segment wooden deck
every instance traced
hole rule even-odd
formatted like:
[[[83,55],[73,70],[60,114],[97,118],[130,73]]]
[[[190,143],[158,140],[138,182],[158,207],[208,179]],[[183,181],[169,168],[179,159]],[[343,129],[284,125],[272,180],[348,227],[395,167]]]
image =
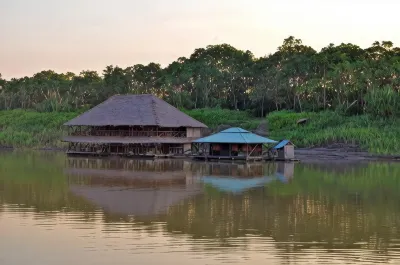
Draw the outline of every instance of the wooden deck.
[[[160,158],[186,158],[188,157],[182,154],[136,154],[132,155],[125,153],[101,153],[93,152],[73,151],[70,150],[65,153],[69,156],[85,156],[94,157],[92,156],[103,157],[116,156],[134,158],[155,158],[153,159]]]

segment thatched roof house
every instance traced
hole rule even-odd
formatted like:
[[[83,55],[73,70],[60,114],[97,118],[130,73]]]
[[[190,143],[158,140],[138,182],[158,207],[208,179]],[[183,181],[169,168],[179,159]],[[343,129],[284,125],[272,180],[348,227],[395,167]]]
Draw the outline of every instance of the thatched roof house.
[[[68,135],[63,140],[70,143],[68,153],[81,154],[107,154],[130,155],[160,155],[183,154],[186,150],[190,150],[190,143],[201,136],[203,128],[208,127],[180,111],[166,102],[152,95],[145,94],[143,95],[117,95],[110,98],[102,103],[64,124],[69,128]]]

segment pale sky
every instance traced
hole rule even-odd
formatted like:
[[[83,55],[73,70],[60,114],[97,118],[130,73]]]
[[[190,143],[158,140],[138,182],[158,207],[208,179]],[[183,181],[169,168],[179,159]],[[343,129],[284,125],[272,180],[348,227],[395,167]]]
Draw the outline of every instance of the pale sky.
[[[60,73],[70,71],[78,74],[82,70],[96,70],[100,73],[107,65],[130,66],[139,63],[146,64],[153,61],[165,66],[181,56],[189,56],[195,49],[212,44],[228,43],[240,49],[251,50],[257,57],[273,53],[286,37],[292,35],[318,50],[330,43],[337,44],[351,42],[364,48],[369,46],[376,40],[390,40],[400,47],[400,0],[330,0],[153,0],[0,0],[0,73],[7,79],[14,77],[30,76],[37,72],[50,69]]]

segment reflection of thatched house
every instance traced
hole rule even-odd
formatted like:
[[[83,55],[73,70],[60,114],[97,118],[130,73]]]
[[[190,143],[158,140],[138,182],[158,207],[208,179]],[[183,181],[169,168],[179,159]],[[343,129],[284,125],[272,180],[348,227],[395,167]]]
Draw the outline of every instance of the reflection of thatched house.
[[[152,95],[116,95],[88,111],[64,124],[68,129],[68,136],[62,140],[69,143],[68,154],[100,154],[152,156],[163,156],[171,154],[182,154],[186,151],[190,150],[191,142],[201,136],[201,129],[206,127],[206,126],[190,117],[164,101]]]
[[[69,179],[70,184],[76,184],[110,186],[123,186],[131,188],[136,188],[163,187],[178,184],[183,185],[194,182],[199,168],[191,165],[188,161],[180,160],[151,160],[129,159],[119,158],[115,159],[95,158],[90,158],[68,157],[65,172]]]
[[[187,161],[179,160],[150,160],[140,160],[118,159],[110,163],[110,159],[92,159],[70,158],[68,162],[68,167],[65,171],[69,181],[69,186],[72,193],[89,201],[109,214],[141,216],[152,216],[166,213],[168,209],[184,200],[201,193],[201,185],[195,180],[191,168],[186,165]],[[96,162],[98,167],[94,166]]]
[[[152,216],[167,213],[169,207],[179,204],[182,201],[196,195],[201,193],[200,189],[193,186],[180,186],[163,187],[156,189],[147,188],[139,189],[128,188],[119,186],[115,187],[93,186],[70,185],[70,190],[76,195],[82,197],[91,202],[95,205],[101,208],[108,213],[122,215],[126,216],[130,215],[137,216]]]

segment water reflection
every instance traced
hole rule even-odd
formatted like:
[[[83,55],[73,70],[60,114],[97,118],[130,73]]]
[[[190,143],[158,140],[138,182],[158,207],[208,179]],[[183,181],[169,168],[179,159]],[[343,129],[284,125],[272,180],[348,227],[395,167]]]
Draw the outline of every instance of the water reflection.
[[[77,158],[66,158],[61,154],[36,153],[32,154],[0,154],[0,227],[8,230],[4,237],[14,237],[17,224],[28,229],[31,225],[59,233],[66,230],[85,239],[84,249],[92,251],[102,251],[102,247],[110,249],[123,249],[127,252],[117,259],[122,264],[128,264],[133,253],[146,260],[154,258],[153,262],[163,263],[167,257],[171,263],[190,262],[217,264],[231,262],[262,264],[286,264],[308,264],[312,263],[341,264],[369,264],[379,262],[398,262],[400,235],[400,165],[387,163],[334,165],[318,164],[271,163],[257,164],[207,163],[178,160],[144,160]],[[34,244],[43,233],[24,238],[26,244]],[[14,259],[0,252],[0,261]],[[84,263],[95,264],[96,258],[88,257]],[[0,249],[10,247],[0,243]],[[179,259],[172,253],[180,253]],[[83,251],[75,254],[85,255]]]

